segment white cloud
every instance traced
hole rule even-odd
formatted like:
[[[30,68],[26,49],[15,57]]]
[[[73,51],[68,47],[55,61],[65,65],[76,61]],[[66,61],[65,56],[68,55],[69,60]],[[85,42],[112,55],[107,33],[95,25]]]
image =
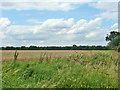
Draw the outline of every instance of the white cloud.
[[[91,32],[84,37],[88,38],[96,36],[97,33],[95,32]]]
[[[89,4],[89,5],[98,9],[109,11],[118,11],[118,2],[111,1],[107,2],[102,0],[98,0],[98,2],[94,2]]]
[[[118,31],[118,24],[116,23],[110,27],[111,29],[111,31]]]
[[[3,2],[0,8],[1,8],[5,10],[9,10],[13,9],[18,10],[53,10],[51,11],[61,10],[66,11],[75,9],[76,7],[74,4],[66,2],[58,3],[60,2]]]
[[[65,20],[62,18],[60,19],[49,19],[44,22],[41,26],[41,29],[46,30],[56,31],[66,28],[70,28],[74,23],[74,19],[73,18],[67,19],[69,20]]]
[[[2,0],[2,6],[1,4],[0,8],[7,10],[15,9],[16,10],[50,10],[54,11],[57,10],[61,10],[65,11],[72,10],[76,8],[77,4],[82,4],[90,2],[95,2],[98,0],[83,0],[85,1],[81,0],[58,0],[60,1],[56,0]],[[115,5],[111,3],[112,7],[115,6],[114,8],[111,8],[110,5],[104,4],[104,2],[111,2],[109,1],[111,0],[107,1],[109,0],[106,0],[103,2],[100,0],[99,1],[97,4],[96,6],[96,4],[92,4],[92,6],[96,7],[94,8],[98,8],[103,9],[104,8],[108,10],[111,9],[113,10],[117,8],[116,7]],[[114,2],[117,2],[117,0],[116,1],[114,0]]]
[[[118,28],[118,24],[116,23],[110,27],[112,28],[110,29],[117,29]]]
[[[38,24],[41,24],[43,22],[41,20],[37,19],[28,19],[27,22]]]
[[[104,0],[98,0],[98,2],[94,2],[89,4],[89,6],[96,8],[100,10],[104,10],[104,12],[99,12],[101,13],[96,15],[98,16],[105,19],[110,19],[108,20],[113,19],[118,19],[118,0],[113,0],[115,1],[111,0],[108,0],[110,1],[106,0],[102,1]]]
[[[40,43],[44,43],[44,41],[39,41]]]
[[[16,10],[50,10],[54,11],[57,10],[61,10],[65,11],[72,10],[78,7],[76,7],[79,3],[80,5],[82,4],[92,2],[96,2],[89,5],[91,6],[99,9],[100,9],[116,11],[117,10],[117,6],[118,0],[103,0],[105,1],[101,0],[83,0],[85,1],[81,0],[2,0],[1,4],[2,3],[2,5],[0,7],[1,8],[7,10],[15,9]]]
[[[0,18],[0,39],[2,39],[6,37],[6,34],[5,36],[6,31],[5,30],[9,27],[11,23],[9,19],[7,18]]]
[[[116,19],[117,21],[118,17],[118,12],[105,12],[101,13],[98,15],[95,16],[103,17],[102,18],[110,20],[111,19]]]
[[[77,22],[77,24],[73,25],[71,29],[72,30],[70,30],[66,33],[78,33],[82,32],[87,31],[86,33],[92,30],[93,31],[99,28],[98,26],[102,25],[101,24],[101,20],[103,19],[99,18],[94,19],[96,20],[90,20],[88,23],[86,20],[82,19]]]
[[[83,1],[83,0],[60,0],[58,1],[58,0],[2,0],[2,2],[82,2],[83,3],[83,2],[92,2],[93,0],[85,0]],[[95,1],[95,0],[94,1]]]
[[[7,19],[9,18],[1,18],[0,21],[0,27],[5,27],[9,26],[11,22]]]
[[[110,31],[109,29],[105,29],[101,28],[101,24],[102,20],[101,18],[96,18],[93,20],[88,21],[84,19],[82,19],[78,21],[75,23],[73,18],[69,18],[68,20],[62,19],[64,18],[58,19],[49,19],[45,21],[40,25],[31,25],[33,26],[27,25],[10,25],[10,22],[8,18],[2,18],[1,20],[0,18],[0,22],[3,21],[5,22],[0,24],[0,29],[2,25],[6,27],[1,29],[3,30],[0,30],[0,35],[2,35],[3,43],[3,45],[23,45],[43,45],[71,45],[75,43],[80,45],[87,44],[105,44],[105,35],[109,33]],[[116,27],[116,23],[115,25],[111,26],[111,28],[115,28]]]

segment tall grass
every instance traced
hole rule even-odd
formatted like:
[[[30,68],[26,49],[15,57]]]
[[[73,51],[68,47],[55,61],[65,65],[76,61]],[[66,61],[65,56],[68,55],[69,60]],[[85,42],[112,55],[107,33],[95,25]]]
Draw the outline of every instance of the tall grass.
[[[14,66],[12,62],[14,61],[3,62],[2,80],[2,84],[3,88],[118,88],[118,59],[117,55],[112,55],[114,54],[110,52],[110,53],[103,54],[102,52],[96,53],[92,53],[91,51],[91,55],[88,55],[84,53],[75,53],[74,55],[70,55],[69,57],[60,58],[62,57],[54,58],[52,57],[47,55],[46,53],[41,54],[39,59],[35,60],[32,60],[24,62],[20,61],[16,61],[16,65]]]

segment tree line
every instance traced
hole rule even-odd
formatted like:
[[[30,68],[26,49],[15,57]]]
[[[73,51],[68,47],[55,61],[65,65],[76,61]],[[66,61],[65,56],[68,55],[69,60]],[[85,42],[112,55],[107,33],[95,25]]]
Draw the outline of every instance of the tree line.
[[[109,50],[111,49],[107,46],[80,46],[74,45],[72,46],[48,46],[44,47],[34,46],[25,47],[27,46],[15,47],[11,46],[1,47],[0,49],[3,50]]]
[[[114,31],[112,31],[108,34],[107,35],[105,38],[106,41],[108,41],[108,45],[106,46],[99,46],[101,45],[97,46],[80,46],[82,45],[78,46],[76,45],[70,46],[48,46],[44,47],[34,46],[25,47],[27,46],[15,47],[11,46],[1,47],[0,46],[0,50],[118,50],[120,53],[120,32]]]

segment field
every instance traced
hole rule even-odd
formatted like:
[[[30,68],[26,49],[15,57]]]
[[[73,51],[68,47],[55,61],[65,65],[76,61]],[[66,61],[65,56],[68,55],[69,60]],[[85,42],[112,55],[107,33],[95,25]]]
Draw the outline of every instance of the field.
[[[83,51],[77,50],[79,51],[72,50],[74,51],[66,50],[60,50],[52,51],[54,50],[44,51],[36,51],[33,50],[29,51],[18,51],[19,53],[18,57],[16,61],[14,59],[14,55],[15,51],[3,51],[2,54],[2,87],[5,88],[118,88],[118,53],[114,51]]]

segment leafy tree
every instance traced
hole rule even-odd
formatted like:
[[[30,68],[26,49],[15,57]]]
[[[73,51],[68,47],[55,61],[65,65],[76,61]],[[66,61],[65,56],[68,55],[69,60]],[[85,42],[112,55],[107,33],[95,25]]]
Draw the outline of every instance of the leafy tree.
[[[109,33],[111,34],[109,36],[107,33],[106,40],[107,41],[113,41],[115,37],[119,35],[119,32],[113,31]]]
[[[78,46],[74,44],[73,47],[77,47]]]
[[[107,33],[106,40],[106,41],[110,41],[108,44],[109,47],[114,49],[118,49],[118,46],[120,42],[120,36],[119,38],[120,32],[113,31],[109,33],[111,34],[109,36]]]

